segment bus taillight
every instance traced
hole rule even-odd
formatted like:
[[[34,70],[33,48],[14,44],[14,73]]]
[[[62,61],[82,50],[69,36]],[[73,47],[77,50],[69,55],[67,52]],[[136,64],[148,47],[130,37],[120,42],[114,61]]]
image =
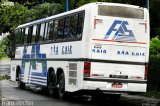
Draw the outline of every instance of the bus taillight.
[[[145,65],[145,78],[147,81],[148,77],[148,65]]]
[[[91,63],[89,62],[84,62],[84,77],[90,77],[90,73]]]

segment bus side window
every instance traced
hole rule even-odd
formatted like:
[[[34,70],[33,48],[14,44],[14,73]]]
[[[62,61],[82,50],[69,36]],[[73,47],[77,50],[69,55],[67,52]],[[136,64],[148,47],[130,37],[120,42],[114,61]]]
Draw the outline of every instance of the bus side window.
[[[60,20],[55,20],[54,22],[53,35],[53,40],[56,40],[57,39],[57,35],[58,25],[58,21]]]
[[[32,43],[36,43],[35,42],[36,33],[37,25],[34,25],[33,27],[32,36]]]
[[[75,14],[71,16],[70,25],[70,38],[73,39],[71,38],[76,38],[76,32],[77,28],[78,14]]]
[[[45,23],[42,23],[41,25],[40,32],[39,41],[43,41],[44,31],[45,27]]]
[[[21,44],[23,45],[24,44],[25,32],[25,28],[22,28],[21,33]]]
[[[29,29],[28,34],[27,43],[31,43],[32,35],[33,30],[33,26],[30,26]]]
[[[78,16],[78,20],[77,33],[77,39],[81,39],[82,37],[83,28],[84,22],[84,13],[79,13]]]
[[[21,43],[21,29],[18,29],[18,38],[17,36],[18,41],[17,44],[20,45]]]
[[[18,28],[15,32],[15,37],[16,45],[17,45],[19,41],[18,38]]]
[[[40,32],[41,24],[37,24],[36,33],[36,35],[35,42],[38,43],[40,38]]]
[[[25,30],[25,34],[24,43],[27,43],[28,33],[28,26]]]
[[[52,40],[53,38],[53,21],[50,21],[48,27],[47,41],[48,40]]]
[[[64,27],[64,38],[66,38],[66,40],[69,36],[69,27],[70,21],[70,17],[69,16],[65,18]]]
[[[45,28],[44,41],[48,40],[47,39],[48,33],[48,23],[49,22],[45,23]]]
[[[57,31],[57,39],[63,39],[63,31],[64,23],[64,19],[59,19]]]

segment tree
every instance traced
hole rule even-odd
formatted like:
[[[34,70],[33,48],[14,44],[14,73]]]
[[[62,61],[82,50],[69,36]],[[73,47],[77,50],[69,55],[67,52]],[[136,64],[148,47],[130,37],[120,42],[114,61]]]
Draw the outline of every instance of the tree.
[[[39,19],[47,17],[58,13],[62,12],[61,10],[61,6],[57,4],[54,3],[50,4],[52,3],[47,3],[39,4],[35,6],[31,9],[29,9],[26,7],[20,4],[16,3],[15,2],[14,6],[5,6],[0,8],[0,35],[3,31],[3,33],[9,32],[10,34],[11,35],[7,37],[9,40],[9,44],[8,44],[4,46],[0,46],[1,51],[4,51],[7,45],[8,48],[12,43],[13,39],[11,38],[13,38],[13,34],[15,30],[18,25],[33,21]],[[2,54],[0,54],[1,55],[3,55],[3,53],[4,52],[1,52]]]
[[[151,20],[150,24],[151,32],[151,37],[155,37],[155,35],[159,35],[160,38],[160,16],[159,12],[160,8],[160,1],[158,0],[150,0],[150,22]]]
[[[62,8],[61,5],[60,5],[56,3],[42,3],[44,4],[39,4],[35,6],[31,9],[30,10],[30,17],[32,21],[35,20],[43,18],[57,14],[62,12]]]
[[[150,55],[160,55],[160,39],[157,37],[159,36],[156,37],[151,39],[150,46]]]
[[[17,26],[21,24],[26,22],[26,18],[28,18],[29,11],[28,8],[24,7],[24,6],[17,3],[16,2],[14,6],[5,6],[1,8],[0,9],[0,21],[1,19],[0,23],[1,27],[0,25],[0,33],[5,32],[3,33],[8,32],[13,32]]]
[[[1,41],[0,39],[0,59],[2,57],[6,57],[7,56],[6,51],[9,44],[10,46],[9,42],[10,42],[8,38],[9,37],[4,37],[4,39],[3,37]]]
[[[14,6],[5,6],[1,8],[0,9],[0,21],[1,19],[0,23],[1,27],[0,25],[0,33],[5,32],[3,33],[7,32],[11,32],[10,33],[14,32],[15,29],[18,25],[33,21],[39,19],[44,18],[48,16],[49,16],[62,12],[61,5],[55,4],[57,3],[51,3],[53,4],[49,3],[39,4],[35,6],[31,9],[29,9],[26,7],[20,4],[16,3],[15,4]]]

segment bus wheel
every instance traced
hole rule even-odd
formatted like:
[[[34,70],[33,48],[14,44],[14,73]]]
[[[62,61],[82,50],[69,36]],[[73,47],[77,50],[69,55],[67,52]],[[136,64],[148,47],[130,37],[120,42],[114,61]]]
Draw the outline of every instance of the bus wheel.
[[[55,75],[54,71],[52,71],[48,76],[48,85],[49,95],[52,97],[56,97],[57,96],[55,90],[57,89],[53,86],[55,86],[55,80],[56,82]]]
[[[64,73],[61,73],[58,80],[58,95],[60,99],[63,99],[65,96],[65,78]]]
[[[25,82],[24,84],[21,80],[21,74],[19,70],[18,72],[18,86],[20,89],[24,89],[25,87]]]

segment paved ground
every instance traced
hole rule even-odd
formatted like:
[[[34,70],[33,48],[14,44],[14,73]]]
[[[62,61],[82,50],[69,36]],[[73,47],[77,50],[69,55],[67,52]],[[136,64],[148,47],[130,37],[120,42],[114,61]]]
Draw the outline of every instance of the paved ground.
[[[113,102],[106,100],[103,102],[96,101],[92,102],[90,98],[84,97],[75,97],[71,99],[65,100],[61,100],[49,97],[49,96],[46,92],[40,93],[32,89],[28,89],[22,90],[18,88],[17,89],[16,83],[6,80],[2,80],[4,81],[0,81],[0,99],[1,106],[16,106],[20,106],[20,102],[22,106],[25,104],[28,104],[24,106],[159,106],[158,104],[158,100],[159,102],[160,100],[156,99],[151,99],[141,96],[136,96],[125,94],[123,94],[119,101]],[[19,103],[15,105],[13,105],[13,101],[15,103]],[[12,105],[11,104],[12,102]]]
[[[10,69],[11,61],[9,60],[2,60],[4,61],[0,61],[0,75],[9,75],[10,71]]]

